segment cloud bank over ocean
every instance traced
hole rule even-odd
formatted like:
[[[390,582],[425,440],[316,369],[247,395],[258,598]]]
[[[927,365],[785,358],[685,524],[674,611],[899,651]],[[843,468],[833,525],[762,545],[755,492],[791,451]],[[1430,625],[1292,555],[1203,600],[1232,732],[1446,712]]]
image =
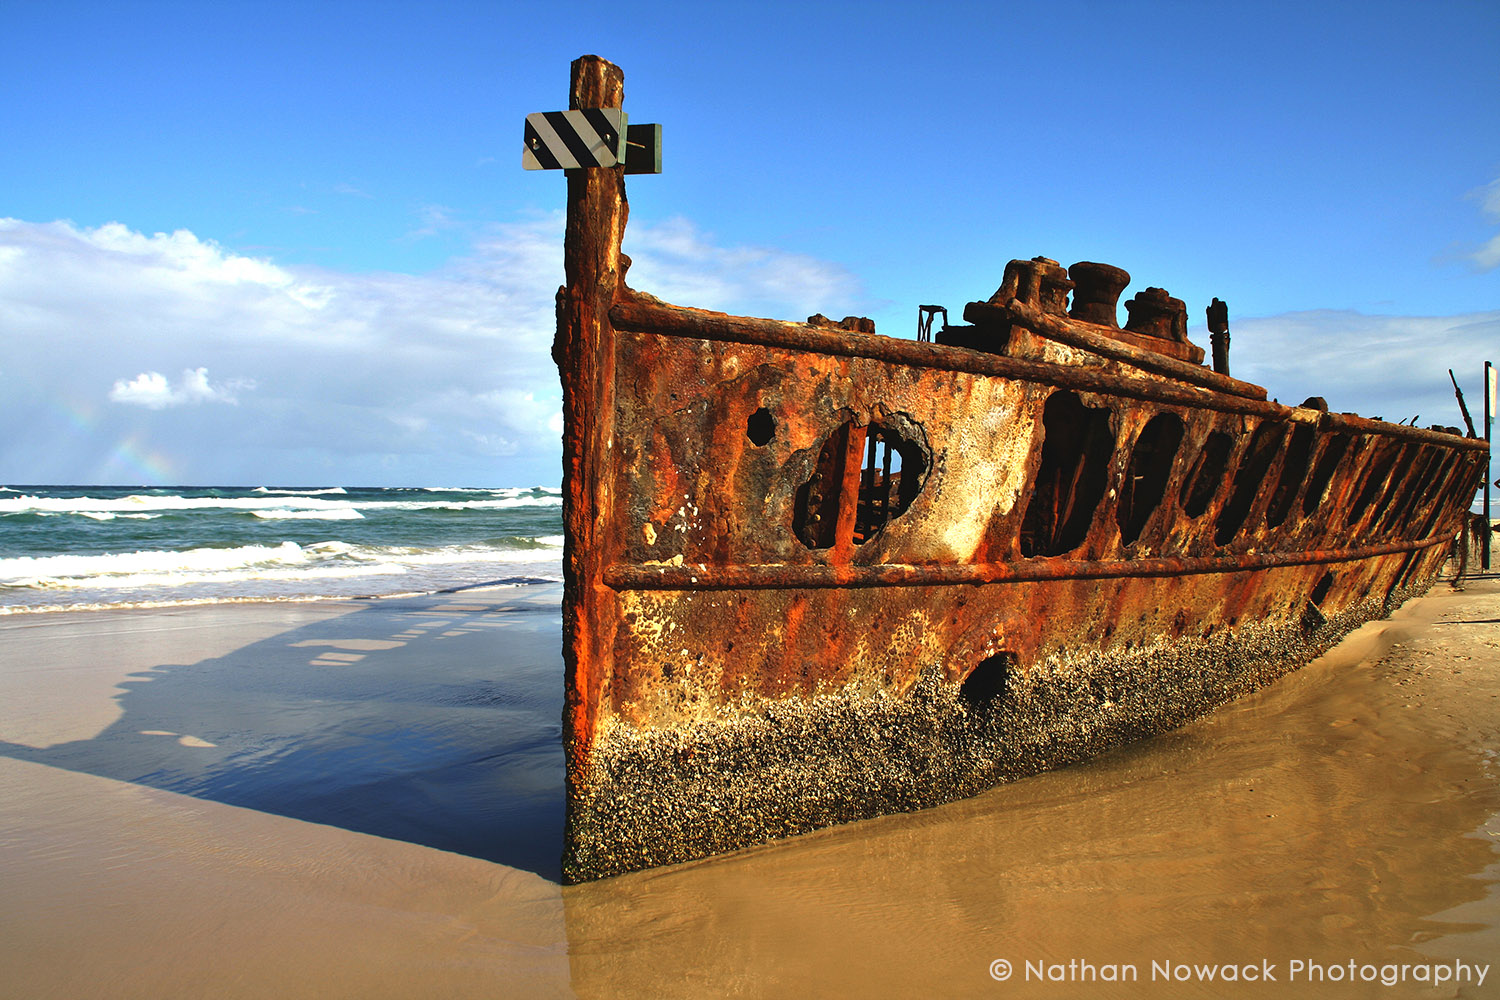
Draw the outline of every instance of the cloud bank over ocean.
[[[246,256],[185,230],[147,235],[113,223],[91,228],[0,219],[0,313],[7,334],[0,352],[0,417],[19,432],[0,444],[0,479],[23,481],[310,483],[556,482],[559,478],[560,392],[550,350],[554,327],[553,297],[562,273],[562,216],[555,213],[486,228],[474,238],[468,253],[427,274],[339,273]],[[1471,410],[1482,413],[1476,369],[1500,338],[1500,311],[1451,316],[1401,317],[1321,309],[1232,320],[1232,370],[1289,404],[1319,394],[1336,410],[1453,425],[1461,423],[1445,373],[1453,366],[1473,393]],[[779,250],[721,244],[680,217],[655,224],[638,220],[627,235],[632,285],[686,305],[785,318],[852,313],[870,304],[857,277],[837,264]]]
[[[562,279],[562,216],[556,213],[486,229],[467,254],[428,274],[336,273],[246,256],[185,230],[147,235],[115,223],[92,228],[0,218],[0,303],[8,336],[0,352],[0,417],[25,431],[0,444],[0,478],[40,481],[150,482],[164,478],[198,482],[364,482],[414,485],[435,482],[552,482],[559,479],[560,389],[549,351],[554,331],[554,294]],[[644,287],[701,306],[789,316],[857,308],[860,284],[837,265],[774,250],[720,247],[683,220],[634,226],[626,244],[637,262],[631,277]]]

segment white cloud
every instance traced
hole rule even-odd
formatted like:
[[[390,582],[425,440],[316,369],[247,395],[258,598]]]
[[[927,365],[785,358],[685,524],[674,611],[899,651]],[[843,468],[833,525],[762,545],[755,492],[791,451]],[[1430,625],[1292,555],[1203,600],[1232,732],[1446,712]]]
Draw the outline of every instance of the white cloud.
[[[457,229],[465,225],[454,217],[453,209],[437,204],[423,204],[417,211],[423,225],[408,232],[404,238],[414,240],[437,235],[441,232]]]
[[[1481,189],[1478,195],[1481,205],[1482,212],[1493,221],[1500,222],[1500,179],[1496,179]]]
[[[156,410],[174,404],[173,392],[165,377],[159,373],[151,372],[141,374],[129,382],[117,381],[109,395],[110,401],[143,405]]]
[[[128,381],[122,380],[116,381],[107,398],[113,402],[144,406],[150,409],[213,402],[237,405],[237,391],[254,388],[254,381],[249,379],[234,379],[227,383],[211,384],[208,379],[206,367],[184,370],[178,385],[173,387],[164,375],[156,372],[145,372]]]
[[[1475,251],[1470,254],[1470,258],[1481,272],[1488,271],[1500,266],[1500,234],[1497,234]]]
[[[1466,253],[1467,258],[1481,273],[1500,267],[1500,234],[1496,234],[1476,249],[1470,250]],[[1470,194],[1479,201],[1481,213],[1491,221],[1500,223],[1500,178]]]
[[[556,213],[485,229],[468,254],[429,274],[344,274],[283,265],[238,253],[187,231],[146,235],[115,223],[94,228],[0,218],[0,418],[30,431],[0,440],[0,478],[18,481],[87,481],[120,474],[110,462],[126,441],[131,452],[149,452],[186,482],[256,483],[282,481],[429,485],[434,482],[512,485],[560,480],[560,387],[550,351],[554,330],[554,292],[562,280],[562,214]],[[859,286],[847,272],[825,262],[769,250],[719,247],[680,219],[664,226],[634,225],[626,243],[637,259],[631,284],[687,304],[784,317],[853,311]]]
[[[633,261],[628,283],[673,302],[703,308],[800,319],[817,312],[841,316],[858,309],[865,299],[856,277],[838,265],[809,256],[766,248],[717,246],[688,220],[677,218],[655,226],[627,229],[624,249]]]
[[[120,453],[150,454],[186,482],[324,482],[402,485],[556,483],[560,478],[560,389],[549,351],[554,331],[554,293],[562,278],[561,213],[487,228],[465,256],[430,274],[344,274],[286,267],[229,250],[186,231],[146,235],[116,224],[87,229],[63,223],[0,222],[0,420],[29,432],[0,439],[0,480],[80,482],[120,474]],[[1449,425],[1461,424],[1446,370],[1454,367],[1479,415],[1479,367],[1500,340],[1500,311],[1445,317],[1399,317],[1321,310],[1239,320],[1233,327],[1232,370],[1290,404],[1320,394],[1336,410]],[[653,226],[637,222],[627,234],[631,285],[683,304],[788,318],[859,311],[863,292],[852,274],[828,262],[764,248],[722,247],[684,219]]]
[[[1298,403],[1310,395],[1323,396],[1334,411],[1381,417],[1394,421],[1418,417],[1419,425],[1463,426],[1447,370],[1454,369],[1477,425],[1482,413],[1480,371],[1500,340],[1500,311],[1441,317],[1412,317],[1369,315],[1353,311],[1318,310],[1246,319],[1232,325],[1230,367],[1234,375],[1262,385],[1283,403]]]
[[[293,276],[267,261],[226,252],[212,241],[202,241],[188,230],[177,230],[170,234],[158,233],[148,237],[117,223],[109,223],[87,232],[86,239],[101,251],[131,259],[134,267],[154,270],[160,273],[190,277],[194,280],[224,283],[247,283],[279,288],[294,284]],[[54,234],[66,238],[79,232],[65,223],[53,223]]]
[[[554,293],[562,278],[561,213],[488,228],[463,257],[430,274],[344,274],[288,267],[234,252],[186,231],[148,235],[114,224],[87,230],[68,223],[0,222],[0,422],[29,431],[0,439],[0,480],[85,481],[126,476],[120,455],[146,455],[182,482],[517,485],[559,482],[560,389],[550,350],[554,329]],[[1323,395],[1334,410],[1449,425],[1461,424],[1446,373],[1454,367],[1479,418],[1479,367],[1500,340],[1500,311],[1445,317],[1398,317],[1320,310],[1240,320],[1233,327],[1232,370],[1288,403]],[[684,304],[783,318],[859,311],[863,294],[853,275],[829,262],[762,248],[723,247],[681,219],[655,226],[638,223],[627,234],[631,285]]]

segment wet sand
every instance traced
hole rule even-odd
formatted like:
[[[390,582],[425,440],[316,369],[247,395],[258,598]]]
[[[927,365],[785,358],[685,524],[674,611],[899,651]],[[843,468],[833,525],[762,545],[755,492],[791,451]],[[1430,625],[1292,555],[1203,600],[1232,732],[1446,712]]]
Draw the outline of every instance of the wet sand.
[[[1388,621],[1369,624],[1319,662],[1178,732],[935,810],[863,822],[716,859],[564,889],[556,883],[561,834],[560,661],[556,587],[505,588],[413,599],[14,616],[0,625],[0,995],[22,997],[809,996],[1500,996],[1500,578],[1453,593],[1443,583]],[[1226,966],[1270,971],[1276,982],[1199,982],[1193,966]],[[1411,981],[1439,970],[1467,982]],[[1010,962],[1010,979],[991,978],[996,960]],[[1407,981],[1383,985],[1386,967]]]

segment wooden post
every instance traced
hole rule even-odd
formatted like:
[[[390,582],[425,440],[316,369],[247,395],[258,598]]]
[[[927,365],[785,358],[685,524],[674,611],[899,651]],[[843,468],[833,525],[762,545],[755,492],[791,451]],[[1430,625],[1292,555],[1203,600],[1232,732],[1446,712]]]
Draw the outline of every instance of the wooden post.
[[[557,294],[557,328],[553,351],[563,384],[563,515],[565,523],[563,629],[565,676],[564,741],[568,750],[567,794],[572,805],[581,794],[602,702],[608,698],[615,609],[602,577],[613,541],[599,528],[608,523],[612,501],[605,464],[614,428],[615,335],[608,313],[623,279],[620,247],[628,212],[622,167],[567,170],[567,214],[565,244],[565,285]],[[571,64],[570,108],[620,108],[623,103],[623,72],[607,61],[591,54]],[[588,811],[569,808],[568,849],[589,835],[574,824],[587,822]]]

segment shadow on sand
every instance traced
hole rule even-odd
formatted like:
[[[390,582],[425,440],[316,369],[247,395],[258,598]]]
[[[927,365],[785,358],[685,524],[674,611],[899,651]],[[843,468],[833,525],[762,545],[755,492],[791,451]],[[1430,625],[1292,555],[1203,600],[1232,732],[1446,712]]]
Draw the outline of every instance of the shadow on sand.
[[[351,613],[303,625],[198,663],[162,665],[130,675],[116,699],[123,715],[96,736],[39,749],[0,741],[1,755],[463,854],[559,879],[564,804],[561,742],[562,680],[559,586],[533,586],[353,603]]]

